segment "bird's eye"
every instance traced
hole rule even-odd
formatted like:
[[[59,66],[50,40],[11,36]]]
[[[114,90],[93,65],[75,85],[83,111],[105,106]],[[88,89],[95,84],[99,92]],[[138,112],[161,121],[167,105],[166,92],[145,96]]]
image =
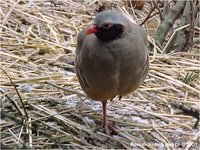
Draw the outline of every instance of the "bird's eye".
[[[102,28],[107,29],[111,27],[112,25],[113,24],[109,24],[107,23],[103,25]]]

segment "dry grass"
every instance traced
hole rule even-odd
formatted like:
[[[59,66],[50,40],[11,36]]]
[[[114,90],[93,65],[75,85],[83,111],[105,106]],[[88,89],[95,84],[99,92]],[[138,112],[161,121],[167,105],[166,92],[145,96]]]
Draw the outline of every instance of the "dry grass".
[[[197,129],[192,129],[197,119],[181,114],[175,114],[176,110],[171,107],[171,102],[180,102],[190,107],[199,109],[199,98],[200,90],[198,81],[200,68],[199,63],[199,55],[198,50],[194,47],[191,53],[182,53],[162,54],[158,46],[154,45],[154,50],[151,57],[151,63],[149,72],[145,81],[137,91],[121,100],[116,99],[108,104],[108,112],[109,120],[114,124],[118,131],[117,135],[107,135],[95,129],[101,123],[101,103],[90,100],[85,96],[80,87],[74,72],[74,54],[76,46],[76,38],[78,31],[91,22],[95,15],[95,9],[98,9],[103,3],[109,8],[114,7],[126,15],[133,17],[136,22],[140,23],[144,20],[148,13],[149,4],[147,3],[142,11],[131,9],[126,7],[119,1],[106,3],[98,0],[89,3],[69,0],[58,1],[54,0],[50,1],[26,1],[2,0],[0,12],[1,18],[0,31],[1,29],[1,49],[0,53],[1,57],[1,85],[0,89],[1,93],[1,147],[7,149],[22,148],[45,149],[95,149],[99,148],[116,149],[182,149],[197,148],[200,131]],[[155,28],[146,24],[149,34],[149,42],[154,43],[152,33]],[[64,90],[53,86],[49,83],[65,88]],[[158,20],[157,15],[153,18]]]

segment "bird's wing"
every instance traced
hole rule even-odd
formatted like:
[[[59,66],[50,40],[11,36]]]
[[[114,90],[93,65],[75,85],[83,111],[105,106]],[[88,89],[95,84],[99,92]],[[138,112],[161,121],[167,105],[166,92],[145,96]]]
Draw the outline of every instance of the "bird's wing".
[[[80,83],[83,88],[85,88],[89,87],[89,84],[88,84],[84,74],[81,68],[82,68],[81,65],[80,60],[81,62],[80,58],[81,60],[80,56],[82,54],[80,53],[82,48],[83,43],[86,38],[87,35],[85,34],[86,30],[87,29],[83,29],[83,30],[79,32],[77,39],[77,45],[76,52],[75,63],[76,73],[78,77]]]
[[[134,25],[130,24],[132,25],[128,28],[128,31],[126,37],[122,39],[120,43],[124,43],[123,44],[119,44],[117,43],[120,50],[119,52],[120,54],[120,85],[119,92],[122,96],[123,95],[127,94],[137,89],[144,79],[147,73],[148,69],[148,65],[149,59],[148,61],[147,43],[147,39],[145,30],[138,26],[133,24]]]
[[[77,39],[77,46],[76,51],[76,55],[79,54],[83,43],[86,37],[87,36],[85,32],[86,32],[86,29],[83,29],[83,30],[79,32]]]

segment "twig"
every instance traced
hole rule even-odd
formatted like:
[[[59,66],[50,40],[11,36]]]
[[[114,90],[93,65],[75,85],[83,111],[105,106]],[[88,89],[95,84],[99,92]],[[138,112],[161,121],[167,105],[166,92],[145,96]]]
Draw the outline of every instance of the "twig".
[[[17,138],[17,137],[11,129],[8,129],[8,131],[12,134],[15,139],[21,143],[24,143],[24,141],[22,141],[22,140]]]
[[[66,53],[67,52],[70,53],[68,52],[73,52],[73,50],[68,48],[68,47],[63,46],[60,44],[54,43],[54,42],[43,39],[38,36],[33,32],[29,30],[29,31],[31,34],[32,35],[41,42],[42,42],[46,43],[51,44],[64,49]]]
[[[186,88],[195,92],[198,94],[200,94],[200,91],[184,83],[169,76],[162,73],[157,72],[153,70],[150,71],[162,77],[167,78],[165,79],[169,81],[167,82],[171,82],[173,84],[178,84],[185,87]]]
[[[173,41],[175,36],[177,33],[179,31],[188,27],[190,25],[188,24],[185,25],[177,29],[175,29],[169,40],[167,42],[164,48],[163,49],[162,54],[166,52],[167,54],[169,51],[170,44],[171,45],[173,45],[171,44],[175,42]]]
[[[151,112],[149,112],[138,107],[134,107],[133,109],[137,111],[140,111],[141,113],[141,111],[156,117],[168,122],[171,122],[179,125],[190,130],[192,129],[188,126],[186,125],[184,125],[174,120],[171,120],[158,114]]]
[[[9,79],[15,90],[19,98],[21,103],[24,110],[24,112],[26,116],[27,120],[29,117],[24,104],[22,100],[21,96],[18,91],[15,85],[10,77],[6,72],[4,69],[0,68]]]
[[[43,82],[45,83],[55,87],[59,89],[61,89],[68,92],[79,95],[79,96],[88,97],[86,95],[80,92],[69,89],[65,87],[65,88],[54,84],[47,81]]]
[[[197,119],[196,124],[195,122],[194,128],[196,128],[199,122],[200,118],[200,113],[198,109],[190,108],[191,107],[186,107],[184,104],[175,102],[171,102],[171,105],[176,108],[181,110],[182,112],[180,113],[186,115],[191,116]]]
[[[1,55],[9,56],[9,57],[21,60],[27,62],[27,58],[20,57],[16,55],[12,54],[5,53],[1,51],[0,52]]]
[[[32,126],[31,119],[29,116],[28,121],[28,127],[27,125],[26,129],[28,136],[29,141],[28,139],[29,143],[29,147],[32,148],[33,148],[33,140],[32,136],[33,138],[32,131]]]
[[[24,83],[27,82],[25,83],[38,82],[43,80],[54,79],[58,79],[62,77],[62,75],[60,74],[50,74],[50,75],[38,77],[31,77],[29,78],[16,80],[12,81],[14,84],[20,83]],[[2,82],[1,85],[11,85],[11,83],[9,82],[4,82],[6,83]]]
[[[170,150],[174,148],[169,145],[171,145],[168,139],[155,127],[154,122],[153,120],[152,128],[160,135],[160,136],[163,140],[162,141],[164,142],[168,150]],[[160,138],[159,139],[161,140]]]
[[[164,18],[158,5],[157,2],[156,2],[153,0],[153,3],[154,5],[157,9],[159,13],[160,19],[160,20],[164,20]]]
[[[16,0],[18,1],[13,4],[15,5],[12,5],[12,6],[7,14],[3,20],[1,24],[4,25],[5,25],[13,10],[20,1],[21,0]],[[0,34],[2,32],[2,28],[0,28]]]
[[[5,96],[13,105],[22,117],[23,115],[24,117],[24,115],[17,103],[16,104],[15,100],[11,99],[8,95],[1,90],[0,91],[2,94],[5,94]]]
[[[198,132],[195,136],[194,135],[192,139],[187,142],[186,143],[186,148],[183,150],[189,150],[194,143],[196,141],[197,143],[198,144],[194,146],[198,146],[195,148],[199,148],[199,141],[197,141],[196,140],[200,137],[200,131],[198,131]]]
[[[150,11],[146,17],[142,22],[141,24],[140,22],[140,26],[142,26],[145,22],[151,18],[152,17],[150,17],[153,11],[155,10],[156,6],[154,4],[154,6]]]

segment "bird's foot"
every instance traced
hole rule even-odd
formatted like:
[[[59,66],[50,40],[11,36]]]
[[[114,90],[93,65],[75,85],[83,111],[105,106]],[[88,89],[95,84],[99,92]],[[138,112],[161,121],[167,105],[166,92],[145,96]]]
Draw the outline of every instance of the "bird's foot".
[[[120,94],[118,97],[120,101],[122,97],[122,96]],[[114,97],[110,99],[110,102],[114,101],[112,100],[116,98]]]
[[[117,133],[117,129],[110,123],[105,123],[107,124],[102,123],[101,128],[102,132],[104,132],[108,135],[118,134]]]

